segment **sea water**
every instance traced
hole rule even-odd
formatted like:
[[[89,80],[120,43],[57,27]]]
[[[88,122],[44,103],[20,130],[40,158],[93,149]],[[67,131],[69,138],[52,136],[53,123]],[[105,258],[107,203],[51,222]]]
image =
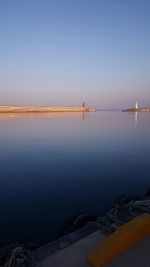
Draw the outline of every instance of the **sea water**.
[[[101,111],[90,113],[55,113],[42,115],[34,114],[26,115],[4,114],[0,116],[0,245],[3,246],[15,241],[26,242],[30,242],[42,244],[51,241],[58,237],[65,227],[75,216],[86,212],[98,215],[103,215],[108,211],[112,204],[121,194],[125,193],[135,195],[144,195],[150,186],[150,113],[137,113]]]

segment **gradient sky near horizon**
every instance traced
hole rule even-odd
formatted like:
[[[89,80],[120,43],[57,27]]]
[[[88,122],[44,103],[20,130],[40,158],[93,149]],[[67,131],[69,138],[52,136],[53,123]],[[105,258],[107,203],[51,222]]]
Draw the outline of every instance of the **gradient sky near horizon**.
[[[24,104],[47,105],[78,105],[83,101],[89,105],[99,108],[124,108],[132,106],[137,99],[141,106],[150,106],[150,0],[38,0],[0,0],[0,104]]]

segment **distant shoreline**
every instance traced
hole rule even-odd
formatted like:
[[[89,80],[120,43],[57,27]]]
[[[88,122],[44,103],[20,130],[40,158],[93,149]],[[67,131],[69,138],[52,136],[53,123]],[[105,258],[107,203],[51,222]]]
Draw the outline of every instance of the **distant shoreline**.
[[[150,108],[141,108],[135,109],[137,108],[132,108],[130,109],[122,110],[122,112],[150,112]]]
[[[69,107],[65,106],[56,106],[52,107],[48,106],[14,106],[8,105],[10,106],[0,106],[0,113],[40,113],[57,112],[95,112],[96,110],[95,108],[87,107],[79,107],[73,106]]]

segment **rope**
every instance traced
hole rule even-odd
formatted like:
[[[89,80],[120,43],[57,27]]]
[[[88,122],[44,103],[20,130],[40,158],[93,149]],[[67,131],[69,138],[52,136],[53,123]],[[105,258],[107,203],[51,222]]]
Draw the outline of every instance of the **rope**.
[[[25,246],[16,246],[16,248],[14,243],[13,246],[11,245],[5,248],[0,251],[0,266],[7,267],[25,267],[26,265],[26,263],[33,265],[35,267],[39,267],[39,265],[38,263],[33,256],[32,252],[24,247]]]
[[[115,223],[119,225],[121,225],[140,215],[141,214],[146,213],[150,213],[150,199],[145,199],[147,200],[141,200],[131,201],[128,203],[119,205],[117,204],[106,214],[105,219],[106,220],[112,222],[110,223]]]
[[[15,248],[9,256],[7,261],[5,265],[3,266],[6,267],[21,267],[23,264],[26,258],[26,257],[25,253],[26,254],[23,249],[22,247],[18,247],[16,248]]]

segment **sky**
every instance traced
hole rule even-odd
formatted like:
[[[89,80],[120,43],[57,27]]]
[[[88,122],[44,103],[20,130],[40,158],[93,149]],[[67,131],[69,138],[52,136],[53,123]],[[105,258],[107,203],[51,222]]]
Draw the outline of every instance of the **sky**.
[[[48,105],[52,106],[59,105],[79,105],[84,101],[86,105],[98,108],[127,108],[133,106],[136,100],[138,101],[141,106],[150,106],[150,0],[33,0],[0,0],[0,105],[14,104],[29,105]]]

